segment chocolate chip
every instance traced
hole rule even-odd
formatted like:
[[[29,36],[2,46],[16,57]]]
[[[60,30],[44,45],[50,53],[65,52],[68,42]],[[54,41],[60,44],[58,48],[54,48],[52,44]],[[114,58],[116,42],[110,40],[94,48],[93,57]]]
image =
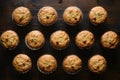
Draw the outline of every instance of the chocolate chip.
[[[86,44],[86,41],[83,41],[84,44]]]
[[[47,19],[49,19],[48,15],[46,18]]]
[[[56,42],[57,45],[59,45],[59,42]]]
[[[92,19],[96,21],[96,18],[94,18]]]

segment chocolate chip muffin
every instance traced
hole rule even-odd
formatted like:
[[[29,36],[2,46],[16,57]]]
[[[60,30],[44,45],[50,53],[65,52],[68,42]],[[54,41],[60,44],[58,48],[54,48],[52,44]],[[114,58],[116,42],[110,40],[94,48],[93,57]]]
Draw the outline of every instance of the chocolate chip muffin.
[[[104,33],[101,38],[101,42],[102,46],[109,49],[113,49],[117,47],[115,46],[117,46],[119,42],[119,38],[117,34],[118,33],[116,33],[113,31],[108,31]]]
[[[100,55],[95,55],[91,57],[88,62],[88,66],[90,70],[91,71],[95,73],[100,73],[104,71],[106,69],[107,63],[106,59],[102,56]]]
[[[63,62],[63,68],[65,71],[66,72],[69,74],[74,74],[78,72],[79,72],[79,71],[82,67],[82,60],[76,55],[70,55],[66,57]]]
[[[43,7],[39,10],[38,15],[38,19],[41,24],[45,26],[50,26],[54,24],[56,22],[57,18],[57,13],[55,9],[53,7],[49,6],[44,6],[46,7]]]
[[[19,72],[21,73],[25,73],[29,71],[31,69],[32,65],[32,63],[30,57],[25,54],[19,54],[15,56],[12,63],[14,68]]]
[[[40,57],[39,58],[37,62],[37,64],[38,70],[44,74],[49,74],[55,71],[57,67],[57,62],[55,58],[53,58],[55,57],[49,54],[45,54]]]
[[[69,25],[74,26],[78,24],[79,24],[82,19],[83,15],[82,12],[78,7],[74,6],[69,6],[71,7],[66,8],[63,14],[63,18],[65,22]]]
[[[1,43],[5,48],[10,49],[10,50],[15,48],[18,44],[19,42],[19,38],[16,32],[11,30],[6,30],[8,31],[3,32],[0,38],[1,39]]]
[[[39,31],[37,30],[32,30],[34,31],[30,31],[25,38],[25,42],[28,48],[32,50],[36,50],[39,49],[44,45],[45,41],[43,34]]]
[[[28,24],[31,20],[32,16],[30,10],[28,8],[21,6],[17,8],[13,11],[12,16],[12,18],[17,25],[20,26],[24,26]]]
[[[69,35],[64,31],[60,30],[59,30],[57,31],[56,31],[53,33],[52,34],[50,37],[50,42],[53,47],[59,50],[66,48],[70,41]]]
[[[90,10],[89,15],[90,20],[93,25],[98,25],[104,23],[107,17],[107,12],[104,8],[100,6],[95,6],[97,7],[94,7]]]
[[[76,43],[76,44],[79,48],[86,49],[90,48],[94,43],[94,38],[95,40],[93,33],[87,30],[82,30],[84,31],[79,32],[76,37],[76,41],[75,39]]]

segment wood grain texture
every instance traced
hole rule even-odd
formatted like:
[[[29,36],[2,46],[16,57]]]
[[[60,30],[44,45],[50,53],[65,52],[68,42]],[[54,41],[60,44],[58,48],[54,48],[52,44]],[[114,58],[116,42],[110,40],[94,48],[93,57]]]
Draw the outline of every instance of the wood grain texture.
[[[103,33],[109,30],[112,30],[118,33],[119,37],[120,35],[120,7],[119,9],[120,4],[120,0],[62,0],[62,2],[58,2],[61,0],[0,0],[0,34],[5,31],[10,29],[16,31],[20,37],[20,41],[19,45],[16,49],[11,51],[7,50],[0,45],[0,80],[120,80],[120,43],[118,46],[115,50],[108,50],[103,48],[100,43],[100,38]],[[49,75],[45,75],[39,72],[37,68],[36,64],[38,57],[46,53],[51,53],[57,59],[58,63],[58,67],[56,71],[53,74]],[[58,18],[57,22],[53,26],[47,27],[43,26],[38,22],[37,17],[38,10],[42,7],[47,5],[52,6],[57,10],[58,14]],[[70,54],[75,54],[79,56],[83,61],[83,66],[82,71],[75,75],[70,75],[66,74],[62,68],[62,62],[65,56],[69,55]],[[36,51],[29,50],[25,44],[24,39],[26,35],[29,31],[33,30],[35,29],[40,30],[44,34],[46,41],[45,45],[40,49]],[[78,6],[82,11],[84,15],[83,21],[80,25],[73,27],[66,25],[63,20],[62,16],[65,8],[69,7],[70,6]],[[54,50],[50,44],[49,39],[49,38],[51,34],[55,31],[60,29],[64,30],[69,34],[71,41],[69,45],[65,50],[60,51]],[[12,11],[19,6],[23,6],[28,7],[31,11],[33,17],[32,21],[28,25],[24,27],[20,27],[15,25],[11,18]],[[78,48],[75,44],[75,40],[74,39],[76,35],[79,31],[83,30],[87,29],[93,32],[95,36],[95,43],[93,47],[91,49],[87,50],[82,50]],[[19,73],[15,71],[12,65],[12,61],[15,55],[19,54],[20,53],[24,53],[30,56],[32,60],[33,64],[32,69],[26,74],[19,74]],[[102,25],[96,27],[90,24],[88,16],[88,14],[91,8],[98,5],[103,6],[108,12],[108,18],[106,23]],[[106,59],[108,63],[108,65],[107,70],[103,73],[98,75],[91,72],[89,70],[87,66],[87,62],[90,57],[95,54],[99,54],[103,55]]]

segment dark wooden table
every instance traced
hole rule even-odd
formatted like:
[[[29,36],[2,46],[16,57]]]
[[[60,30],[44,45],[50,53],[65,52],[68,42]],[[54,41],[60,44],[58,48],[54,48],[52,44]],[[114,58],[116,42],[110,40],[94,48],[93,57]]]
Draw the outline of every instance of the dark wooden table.
[[[109,30],[112,30],[118,33],[119,37],[120,35],[120,0],[62,0],[62,3],[58,0],[0,0],[0,34],[5,31],[10,29],[16,31],[18,34],[20,38],[20,42],[18,47],[14,50],[10,51],[4,48],[0,45],[0,80],[120,80],[120,43],[117,48],[113,50],[104,49],[101,45],[100,42],[100,38],[103,33]],[[46,53],[51,53],[57,59],[58,63],[58,67],[56,71],[53,74],[49,75],[45,75],[39,72],[37,68],[36,64],[38,57]],[[47,5],[52,6],[57,10],[59,18],[55,25],[48,27],[43,26],[38,22],[37,17],[37,13],[39,9],[40,8]],[[80,25],[73,27],[66,25],[63,20],[62,15],[65,8],[72,5],[77,6],[83,11],[84,17],[82,22]],[[24,38],[26,34],[30,31],[36,29],[42,31],[46,39],[46,42],[44,46],[40,49],[36,51],[29,50],[26,46],[24,42]],[[75,54],[79,56],[83,61],[83,67],[81,71],[78,74],[74,75],[70,75],[66,74],[62,68],[62,62],[65,56],[69,55],[70,54]],[[65,50],[59,51],[53,49],[49,42],[49,38],[52,32],[53,32],[60,29],[64,30],[69,34],[71,41],[69,45]],[[31,10],[33,17],[33,18],[30,24],[24,27],[20,27],[15,25],[12,20],[11,17],[12,11],[19,6],[23,6],[27,7]],[[79,31],[83,30],[87,29],[93,32],[95,36],[95,43],[93,47],[91,49],[87,50],[82,50],[78,48],[75,44],[74,38]],[[30,56],[32,60],[33,64],[32,69],[26,74],[20,74],[14,70],[13,66],[12,65],[12,61],[15,55],[19,54],[20,53],[24,53]],[[108,18],[106,23],[102,25],[96,27],[90,24],[88,16],[88,14],[91,8],[98,5],[103,6],[108,12]],[[104,73],[100,74],[95,74],[89,71],[87,64],[88,59],[95,54],[99,54],[103,55],[106,59],[108,63],[107,64],[107,69]]]

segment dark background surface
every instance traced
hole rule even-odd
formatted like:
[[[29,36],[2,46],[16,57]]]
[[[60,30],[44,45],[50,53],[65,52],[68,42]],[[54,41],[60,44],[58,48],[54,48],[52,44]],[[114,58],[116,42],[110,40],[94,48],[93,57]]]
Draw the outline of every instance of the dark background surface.
[[[10,51],[4,48],[0,45],[0,80],[120,80],[120,43],[117,48],[113,50],[104,49],[101,45],[100,42],[100,38],[103,33],[109,30],[112,30],[116,32],[120,37],[120,0],[70,0],[65,0],[61,3],[59,3],[59,0],[0,0],[0,35],[5,31],[10,29],[16,31],[18,34],[20,38],[20,42],[18,47],[16,47],[16,49]],[[39,72],[37,68],[36,64],[38,57],[46,53],[51,53],[57,59],[58,63],[58,67],[56,71],[53,74],[49,75],[45,75]],[[58,14],[58,19],[55,25],[48,27],[43,26],[38,22],[37,17],[37,13],[39,9],[40,8],[47,5],[52,6],[57,10]],[[80,25],[73,27],[66,25],[63,20],[62,15],[65,8],[72,5],[77,6],[83,11],[84,17],[82,22]],[[44,34],[46,41],[45,45],[40,49],[36,51],[29,50],[26,46],[24,42],[24,38],[26,34],[30,31],[35,29],[40,30]],[[53,32],[60,29],[64,30],[69,34],[71,41],[69,45],[65,50],[59,51],[53,49],[49,42],[49,38],[52,33]],[[62,62],[65,56],[69,55],[70,54],[75,54],[79,56],[82,60],[83,61],[83,65],[82,69],[78,74],[74,75],[70,75],[66,74],[62,68]],[[30,9],[33,16],[31,23],[24,27],[20,27],[15,25],[12,20],[11,17],[12,12],[15,8],[20,6],[24,6],[29,8]],[[95,43],[93,47],[91,49],[87,50],[82,50],[78,48],[75,44],[74,38],[79,31],[83,30],[87,29],[93,32],[95,36]],[[33,64],[32,68],[28,73],[24,74],[20,74],[14,70],[14,69],[12,65],[12,61],[15,55],[19,54],[20,53],[24,53],[30,56],[32,60]],[[90,9],[97,5],[99,5],[104,7],[108,12],[108,18],[106,23],[102,25],[96,27],[90,24],[88,16]],[[95,74],[89,71],[89,70],[87,66],[87,62],[90,57],[94,55],[95,54],[100,54],[104,56],[106,58],[107,62],[107,69],[104,73],[100,74]]]

